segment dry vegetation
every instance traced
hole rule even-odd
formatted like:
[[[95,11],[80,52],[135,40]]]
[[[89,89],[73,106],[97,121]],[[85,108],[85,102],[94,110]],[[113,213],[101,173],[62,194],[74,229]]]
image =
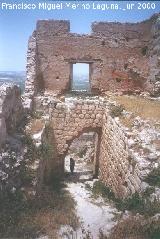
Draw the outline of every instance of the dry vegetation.
[[[151,219],[147,219],[143,217],[131,216],[121,221],[115,226],[114,226],[110,235],[106,237],[104,236],[101,237],[101,239],[159,239],[160,233],[159,229],[160,227],[160,223],[157,219],[157,221]]]
[[[35,119],[33,117],[30,123],[30,127],[29,132],[32,132],[30,133],[35,134],[39,132],[43,129],[44,125],[44,123],[43,119]]]
[[[154,121],[159,121],[160,119],[160,102],[155,100],[147,99],[141,97],[135,96],[128,96],[125,95],[121,96],[114,96],[110,97],[114,100],[115,100],[120,104],[124,106],[126,110],[134,113],[136,115],[134,116],[139,116],[143,119],[146,120],[148,119]]]
[[[57,233],[61,225],[68,225],[75,229],[77,228],[78,224],[78,219],[75,212],[75,203],[70,194],[65,189],[64,185],[57,184],[58,186],[53,185],[49,187],[45,187],[42,192],[31,199],[26,201],[23,197],[16,196],[14,201],[12,197],[11,200],[3,201],[3,208],[1,208],[0,217],[1,220],[0,225],[0,238],[8,238],[12,234],[12,238],[21,239],[27,239],[36,238],[41,235],[48,235],[49,238],[54,239],[58,239]]]

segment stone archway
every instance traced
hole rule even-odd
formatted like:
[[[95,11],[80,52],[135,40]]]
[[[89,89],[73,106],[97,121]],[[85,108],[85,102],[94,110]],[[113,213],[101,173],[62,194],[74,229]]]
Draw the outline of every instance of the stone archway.
[[[65,98],[65,102],[57,102],[54,106],[51,113],[50,121],[49,121],[51,129],[49,131],[53,138],[50,144],[54,144],[55,154],[51,160],[51,168],[52,175],[60,174],[64,175],[64,158],[68,151],[70,145],[74,139],[84,132],[97,131],[99,136],[96,151],[95,172],[95,176],[99,175],[99,179],[107,186],[112,189],[117,197],[125,197],[132,194],[140,189],[141,181],[137,175],[138,168],[137,164],[133,171],[131,163],[132,159],[132,155],[128,146],[128,139],[123,128],[119,122],[110,116],[107,106],[107,102],[102,99],[104,98],[88,97],[83,98],[75,97],[70,97],[69,99]]]

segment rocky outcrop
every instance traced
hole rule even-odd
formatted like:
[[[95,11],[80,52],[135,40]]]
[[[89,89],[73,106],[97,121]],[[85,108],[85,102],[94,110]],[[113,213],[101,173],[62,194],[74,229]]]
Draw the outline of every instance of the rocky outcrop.
[[[158,16],[156,20],[154,25],[152,27],[152,40],[150,41],[149,48],[150,66],[150,82],[152,90],[152,94],[155,96],[159,96],[160,94],[160,43],[159,45],[160,39],[160,15]]]
[[[11,134],[15,131],[17,126],[18,126],[21,121],[23,117],[23,109],[21,97],[21,92],[19,87],[15,85],[9,84],[3,84],[0,88],[0,145],[5,142],[7,134]]]

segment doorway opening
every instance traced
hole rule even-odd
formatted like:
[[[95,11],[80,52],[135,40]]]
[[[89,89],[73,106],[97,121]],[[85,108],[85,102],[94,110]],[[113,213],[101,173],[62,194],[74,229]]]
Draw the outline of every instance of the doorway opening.
[[[65,175],[69,177],[71,180],[78,181],[84,181],[93,179],[95,176],[97,172],[98,165],[97,160],[98,162],[97,152],[98,138],[99,140],[98,133],[94,132],[88,132],[86,133],[82,133],[78,138],[74,139],[70,146],[67,154],[65,158],[64,167]],[[73,173],[72,171],[71,173],[71,158],[73,159],[75,164]]]
[[[71,91],[82,92],[90,92],[90,64],[88,63],[73,63],[72,66],[71,73],[72,77],[71,82]]]

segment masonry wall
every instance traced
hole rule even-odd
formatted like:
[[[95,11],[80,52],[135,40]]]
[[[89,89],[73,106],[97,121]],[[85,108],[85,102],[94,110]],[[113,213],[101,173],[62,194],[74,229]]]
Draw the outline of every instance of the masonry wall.
[[[139,172],[138,165],[134,161],[131,155],[132,155],[128,148],[128,140],[121,126],[106,112],[105,112],[104,116],[102,132],[102,139],[100,147],[99,170],[99,174],[100,178],[105,184],[107,186],[111,188],[117,197],[125,197],[135,193],[135,192],[140,190],[141,186],[141,181],[139,177]]]
[[[76,62],[90,63],[91,73],[90,83],[92,92],[100,92],[104,90],[109,90],[113,91],[118,90],[125,91],[132,90],[144,90],[148,85],[145,83],[149,80],[150,72],[150,60],[147,51],[149,43],[151,45],[153,36],[151,32],[158,16],[159,15],[154,15],[152,18],[141,23],[131,24],[111,23],[101,22],[92,24],[92,31],[91,35],[81,35],[70,33],[70,25],[69,21],[41,20],[37,22],[37,27],[35,33],[34,33],[36,41],[36,60],[34,63],[36,66],[36,74],[37,90],[45,89],[57,92],[64,92],[69,90],[71,85],[71,65]]]
[[[102,101],[94,99],[81,100],[71,99],[68,102],[64,103],[58,103],[55,107],[52,112],[51,124],[54,131],[55,140],[57,145],[57,149],[59,154],[64,155],[67,151],[71,143],[75,138],[79,137],[82,133],[92,131],[99,133],[102,126],[102,118],[105,105],[104,105]]]
[[[61,175],[62,175],[64,165],[63,164],[63,159],[58,155],[56,141],[54,135],[53,128],[46,124],[43,130],[43,132],[41,138],[41,146],[43,149],[45,153],[42,153],[40,157],[37,173],[37,179],[38,177],[37,184],[38,189],[42,189],[41,188],[44,183],[46,184],[49,183],[54,180],[55,180],[55,178],[60,176]]]
[[[95,151],[96,158],[94,161],[95,170],[94,171],[95,175],[99,175],[100,180],[104,182],[106,186],[110,187],[114,192],[117,197],[126,197],[140,190],[142,181],[140,180],[138,164],[133,158],[130,150],[128,146],[128,138],[126,133],[120,123],[110,116],[110,103],[105,99],[101,97],[88,97],[84,99],[74,98],[65,98],[65,102],[53,103],[50,107],[50,127],[51,127],[54,140],[54,147],[56,150],[56,156],[52,159],[56,161],[50,164],[56,167],[56,171],[54,167],[53,172],[57,172],[57,164],[62,165],[65,157],[71,144],[74,139],[79,137],[83,132],[97,132],[98,136],[95,147],[96,153]],[[60,168],[63,172],[63,167]],[[41,110],[43,110],[41,106]]]
[[[77,34],[65,33],[54,35],[44,33],[40,26],[40,21],[37,31],[37,41],[38,57],[40,60],[40,66],[43,77],[45,89],[66,91],[70,89],[71,76],[70,72],[71,64],[75,62],[86,62],[90,63],[91,71],[91,91],[112,90],[121,89],[128,90],[128,88],[141,88],[148,74],[148,62],[147,58],[143,57],[141,50],[147,42],[140,41],[138,33],[134,43],[132,39],[126,42],[127,36],[120,37],[119,34],[113,32],[109,37],[106,34],[105,36],[87,35],[82,36]],[[136,68],[135,73],[130,69]],[[137,74],[138,79],[136,82],[135,76]],[[120,78],[120,82],[116,81]],[[128,69],[125,69],[126,64]],[[52,22],[53,26],[54,22]]]

